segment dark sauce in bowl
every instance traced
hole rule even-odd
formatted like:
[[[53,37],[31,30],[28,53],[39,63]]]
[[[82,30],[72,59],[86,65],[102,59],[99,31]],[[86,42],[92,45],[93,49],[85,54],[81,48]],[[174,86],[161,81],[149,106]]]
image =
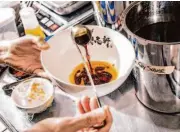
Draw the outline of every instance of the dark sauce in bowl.
[[[98,85],[107,83],[112,81],[116,79],[117,79],[118,73],[115,67],[114,66],[114,65],[104,61],[92,61],[90,62],[93,72],[92,74],[91,72],[91,76],[93,80],[95,85]],[[70,73],[69,79],[72,84],[81,85],[91,85],[86,71],[83,64],[82,63],[80,64],[79,65],[75,67],[71,74]]]

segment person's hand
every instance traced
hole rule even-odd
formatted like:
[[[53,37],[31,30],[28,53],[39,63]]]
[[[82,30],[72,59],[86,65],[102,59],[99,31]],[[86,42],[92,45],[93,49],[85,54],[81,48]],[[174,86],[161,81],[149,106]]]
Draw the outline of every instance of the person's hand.
[[[97,99],[95,98],[91,98],[85,97],[78,101],[78,109],[81,114],[81,115],[74,117],[56,118],[52,118],[46,119],[36,124],[30,129],[25,132],[109,132],[112,122],[112,116],[110,112],[109,107],[106,106],[102,108],[98,108],[97,101]],[[106,125],[102,128],[98,129],[93,128],[94,125],[100,124],[104,121],[106,121]]]
[[[49,48],[49,46],[47,43],[46,44],[42,38],[33,36],[26,36],[13,40],[7,41],[2,45],[0,45],[0,53],[1,53],[0,57],[0,61],[1,61],[18,70],[23,71],[27,73],[33,74],[43,75],[44,73],[41,63],[40,58],[40,54],[41,50],[45,50]]]
[[[97,102],[97,98],[90,98],[86,96],[81,99],[82,100],[77,101],[78,110],[81,115],[92,111],[97,109],[99,107]],[[110,112],[109,107],[105,106],[104,108],[106,115],[106,116],[105,120],[102,120],[100,120],[102,121],[98,123],[93,125],[93,126],[98,125],[100,125],[105,121],[105,123],[106,123],[104,127],[98,130],[92,127],[84,128],[81,130],[77,132],[109,132],[110,129],[112,124],[112,116]]]

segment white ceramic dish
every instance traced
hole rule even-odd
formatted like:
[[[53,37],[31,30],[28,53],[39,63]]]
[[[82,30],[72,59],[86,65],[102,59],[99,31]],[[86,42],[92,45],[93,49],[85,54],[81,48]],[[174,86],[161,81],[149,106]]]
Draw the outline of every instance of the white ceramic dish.
[[[54,90],[53,86],[49,80],[41,78],[31,78],[33,79],[29,79],[23,82],[22,82],[15,87],[11,95],[12,100],[13,100],[17,107],[18,107],[25,110],[29,113],[39,113],[47,109],[52,104],[54,97]],[[42,84],[43,92],[44,90],[45,95],[43,99],[44,100],[32,100],[30,103],[27,98],[26,93],[28,93],[28,91],[27,89],[31,86],[32,82],[38,83]],[[24,92],[21,92],[25,94],[21,94],[19,91],[20,88],[22,90],[23,87]]]
[[[59,32],[48,41],[50,45],[50,49],[41,53],[41,58],[42,64],[47,73],[53,78],[54,78],[60,87],[66,92],[74,96],[79,97],[77,96],[87,95],[91,96],[93,94],[91,86],[80,86],[69,83],[69,76],[75,66],[82,62],[79,54],[76,47],[71,38],[70,30],[68,29],[61,32]],[[100,45],[96,43],[88,45],[88,49],[92,60],[101,61],[106,61],[111,63],[115,65],[119,74],[116,80],[109,83],[96,86],[98,94],[98,96],[102,96],[106,95],[110,93],[119,87],[126,79],[130,73],[134,65],[135,57],[134,49],[129,40],[119,33],[110,29],[102,27],[94,26],[88,26],[89,29],[93,30],[92,35],[95,39],[98,35],[103,42],[103,36],[109,37],[111,41],[112,48],[107,48],[107,44],[102,44]],[[85,51],[82,47],[80,51]],[[85,52],[82,53],[85,54]]]

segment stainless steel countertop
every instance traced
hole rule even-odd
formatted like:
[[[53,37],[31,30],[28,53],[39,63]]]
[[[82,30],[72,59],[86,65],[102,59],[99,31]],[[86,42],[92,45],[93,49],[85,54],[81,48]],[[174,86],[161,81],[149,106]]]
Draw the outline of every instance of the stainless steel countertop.
[[[180,116],[178,115],[167,115],[154,112],[148,109],[141,104],[137,99],[135,95],[134,84],[133,86],[134,82],[132,76],[129,76],[129,77],[122,86],[115,91],[108,95],[100,98],[103,104],[105,104],[111,106],[112,108],[111,112],[112,112],[114,120],[114,124],[112,128],[112,132],[179,132],[180,130]],[[31,123],[35,123],[41,120],[46,118],[55,116],[58,117],[73,116],[77,113],[76,112],[75,104],[72,99],[71,99],[64,94],[58,89],[56,89],[56,93],[55,100],[52,107],[51,107],[43,113],[35,115],[34,118]],[[16,119],[12,118],[8,120],[13,124],[15,124]],[[116,129],[113,129],[115,125]],[[6,79],[8,78],[7,76]]]
[[[114,117],[115,122],[118,132],[179,132],[180,130],[180,116],[178,115],[167,115],[154,112],[143,106],[137,99],[135,95],[134,85],[133,78],[130,76],[126,81],[120,88],[109,95],[102,98],[103,102],[115,108],[117,111],[114,112],[115,118]]]
[[[180,116],[178,115],[167,115],[154,112],[148,109],[141,104],[137,99],[135,95],[134,84],[132,76],[130,76],[126,81],[120,88],[108,95],[101,98],[101,101],[105,104],[110,106],[113,107],[112,112],[114,119],[116,130],[112,129],[112,131],[123,132],[175,132],[179,132],[180,130]],[[64,98],[60,95],[57,95],[56,98],[57,102],[59,102],[60,110],[58,115],[61,116],[65,116],[72,115],[73,111],[71,114],[64,111],[69,110],[69,112],[72,110],[71,105],[73,105],[69,100]],[[62,98],[65,99],[62,103]],[[71,107],[67,108],[67,106]]]
[[[111,106],[112,108],[111,112],[112,112],[114,120],[114,124],[112,130],[114,132],[180,132],[180,115],[167,115],[154,112],[148,109],[141,104],[137,99],[135,95],[134,84],[134,82],[132,76],[129,76],[129,77],[125,82],[123,85],[113,92],[106,96],[102,97],[101,98],[102,103]],[[44,112],[40,114],[35,115],[31,123],[29,124],[33,124],[43,119],[50,117],[57,117],[74,116],[76,113],[75,103],[58,89],[56,89],[55,101],[54,101],[53,105]],[[12,103],[11,100],[4,100],[5,102],[2,107],[2,103],[0,106],[0,112],[2,112],[7,119],[18,129],[25,128],[28,121],[26,122],[24,118],[21,118],[23,114],[18,112],[12,107]],[[0,88],[4,85],[8,83],[14,82],[14,78],[13,80],[9,75],[5,74],[5,75],[0,81]],[[8,108],[13,108],[13,110],[9,110]],[[115,125],[116,129],[115,131],[114,127]],[[0,103],[1,101],[2,97],[1,99],[0,97]],[[1,108],[4,106],[4,109]],[[0,91],[1,93],[1,88]],[[12,117],[13,114],[13,119]]]

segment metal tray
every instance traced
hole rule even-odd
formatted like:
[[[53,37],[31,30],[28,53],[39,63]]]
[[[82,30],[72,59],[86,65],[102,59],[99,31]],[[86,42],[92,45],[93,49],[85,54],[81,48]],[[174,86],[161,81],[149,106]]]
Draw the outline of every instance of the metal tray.
[[[71,13],[82,7],[90,2],[91,1],[43,1],[42,4],[51,9],[55,11],[57,14],[62,15],[66,15]]]

